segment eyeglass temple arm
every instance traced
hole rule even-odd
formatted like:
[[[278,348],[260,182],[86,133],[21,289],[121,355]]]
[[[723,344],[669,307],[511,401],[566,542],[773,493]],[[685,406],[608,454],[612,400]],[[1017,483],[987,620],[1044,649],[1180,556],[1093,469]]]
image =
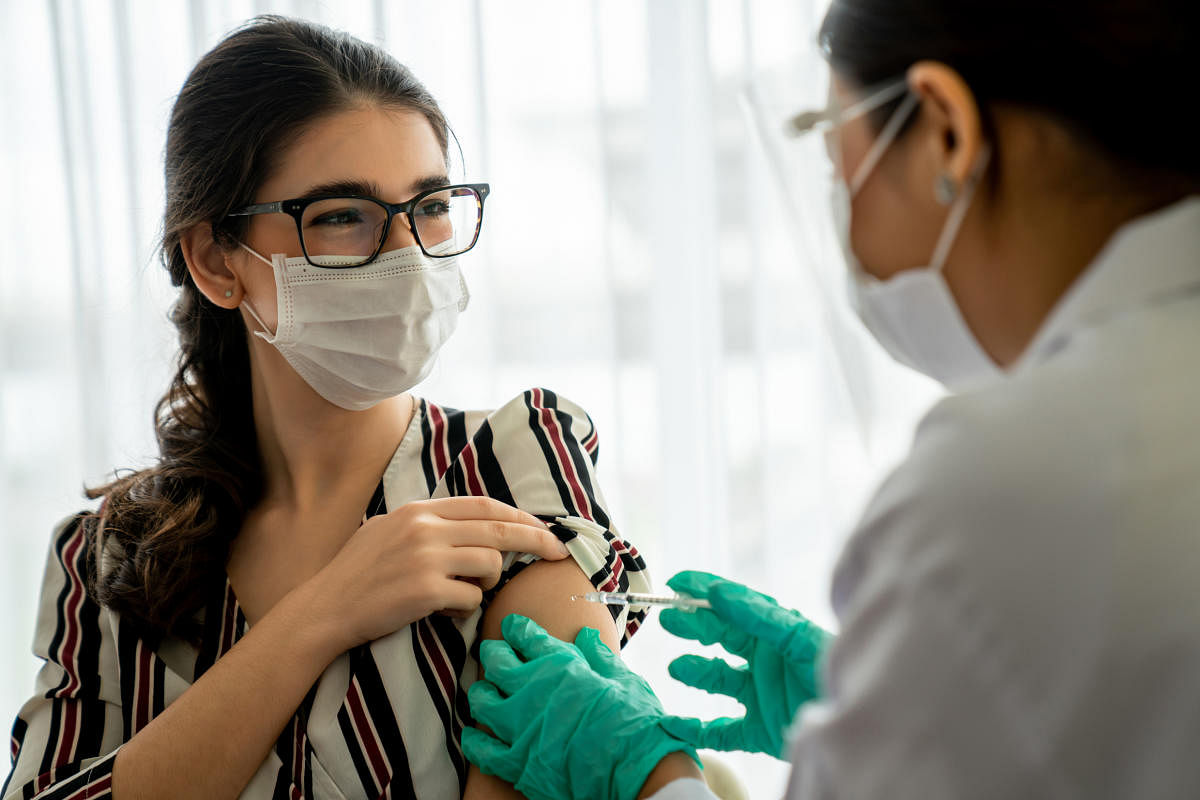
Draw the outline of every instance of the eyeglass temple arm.
[[[795,136],[815,130],[825,130],[869,112],[899,97],[908,91],[907,79],[903,78],[868,93],[866,98],[841,112],[831,106],[818,111],[806,111],[795,115],[788,121],[785,127],[788,134]]]
[[[229,213],[228,216],[241,216],[275,212],[283,212],[282,201],[250,205]]]

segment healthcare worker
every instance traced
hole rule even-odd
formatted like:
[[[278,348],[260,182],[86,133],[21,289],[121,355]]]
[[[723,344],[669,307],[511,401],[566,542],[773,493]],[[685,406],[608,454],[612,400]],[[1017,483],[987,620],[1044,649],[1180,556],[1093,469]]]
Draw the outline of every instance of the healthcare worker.
[[[663,628],[686,639],[723,644],[744,666],[685,655],[671,664],[671,675],[694,686],[738,698],[745,717],[704,722],[667,715],[648,687],[586,629],[573,644],[556,641],[521,616],[504,620],[504,641],[482,643],[485,677],[468,692],[473,713],[494,735],[467,729],[462,740],[469,759],[535,798],[711,798],[692,761],[697,748],[756,750],[792,761],[787,798],[1172,798],[1200,796],[1200,178],[1200,145],[1195,122],[1200,34],[1195,0],[833,0],[819,38],[832,68],[831,109],[795,118],[797,128],[824,128],[837,174],[833,209],[844,237],[853,303],[868,328],[898,360],[942,381],[953,392],[922,420],[907,458],[876,493],[846,547],[832,582],[840,634],[836,639],[747,587],[697,572],[676,575],[668,585],[711,602],[711,610],[662,612]]]

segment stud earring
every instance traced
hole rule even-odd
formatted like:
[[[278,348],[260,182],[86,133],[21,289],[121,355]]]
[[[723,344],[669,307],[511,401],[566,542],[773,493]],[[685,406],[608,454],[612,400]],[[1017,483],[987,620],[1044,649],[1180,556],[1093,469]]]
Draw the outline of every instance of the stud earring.
[[[951,204],[957,195],[958,189],[958,185],[948,173],[941,173],[935,182],[935,198],[940,204],[945,205]]]
[[[232,289],[229,289],[225,290],[224,295],[226,298],[230,298],[234,295]]]

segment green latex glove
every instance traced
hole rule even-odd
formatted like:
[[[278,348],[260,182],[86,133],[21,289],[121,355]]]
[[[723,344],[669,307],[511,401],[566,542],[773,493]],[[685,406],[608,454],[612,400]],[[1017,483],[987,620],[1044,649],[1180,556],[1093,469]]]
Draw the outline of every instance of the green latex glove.
[[[747,708],[744,717],[703,721],[693,718],[665,717],[662,725],[675,736],[700,748],[760,752],[783,758],[785,734],[801,704],[817,696],[816,665],[831,636],[793,610],[783,608],[772,598],[709,573],[682,571],[667,582],[675,592],[709,600],[713,608],[693,611],[666,609],[660,613],[660,623],[671,634],[707,644],[719,643],[729,652],[746,660],[745,666],[732,667],[723,660],[686,655],[671,661],[668,671],[677,680],[706,692],[731,696]]]
[[[463,730],[462,743],[466,757],[486,773],[502,777],[530,800],[633,800],[658,762],[669,753],[683,750],[699,763],[694,748],[667,733],[658,723],[665,713],[649,685],[608,649],[594,629],[584,627],[572,645],[550,636],[536,622],[515,613],[502,620],[503,641],[483,641],[479,655],[486,676],[469,687],[468,698],[474,719],[493,730],[494,736],[472,728]]]

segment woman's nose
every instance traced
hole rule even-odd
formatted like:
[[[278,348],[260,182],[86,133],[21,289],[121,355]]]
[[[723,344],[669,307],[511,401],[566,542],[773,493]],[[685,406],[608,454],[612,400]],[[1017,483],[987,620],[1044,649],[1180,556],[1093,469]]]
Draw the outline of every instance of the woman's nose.
[[[407,215],[399,212],[393,218],[381,252],[387,252],[392,250],[416,246],[417,243],[410,228]]]

